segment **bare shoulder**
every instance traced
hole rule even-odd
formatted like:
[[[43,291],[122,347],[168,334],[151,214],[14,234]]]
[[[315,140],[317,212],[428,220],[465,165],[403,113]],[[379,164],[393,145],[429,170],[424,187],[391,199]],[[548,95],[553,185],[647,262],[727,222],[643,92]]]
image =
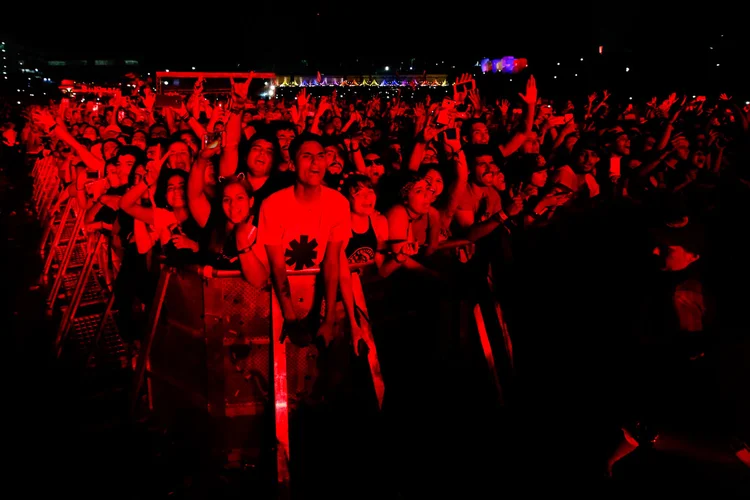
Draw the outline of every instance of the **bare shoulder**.
[[[379,213],[374,213],[371,217],[373,228],[377,236],[378,240],[388,240],[388,221],[385,216]]]
[[[403,218],[408,218],[405,207],[400,204],[396,204],[388,210],[385,216],[388,220]]]

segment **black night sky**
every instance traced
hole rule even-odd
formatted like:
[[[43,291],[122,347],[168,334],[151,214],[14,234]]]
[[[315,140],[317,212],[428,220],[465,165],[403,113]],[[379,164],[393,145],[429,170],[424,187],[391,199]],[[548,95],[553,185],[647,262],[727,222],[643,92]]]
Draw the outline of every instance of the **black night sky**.
[[[185,4],[72,4],[40,18],[37,7],[21,7],[16,17],[34,19],[34,23],[18,22],[7,16],[0,23],[0,32],[44,54],[48,59],[101,58],[137,59],[149,69],[189,70],[193,65],[203,70],[255,69],[289,73],[308,70],[332,74],[347,72],[367,74],[387,66],[398,67],[414,58],[415,70],[435,71],[435,63],[447,62],[446,73],[453,67],[467,70],[482,57],[496,58],[510,55],[527,58],[539,77],[559,61],[569,64],[585,56],[596,57],[598,45],[620,58],[642,78],[647,75],[656,82],[721,82],[737,89],[745,86],[743,54],[749,43],[741,27],[741,15],[733,15],[726,9],[694,11],[683,2],[569,2],[548,4],[456,2],[319,0],[301,3],[285,2],[252,3],[240,6],[204,5],[192,10]]]

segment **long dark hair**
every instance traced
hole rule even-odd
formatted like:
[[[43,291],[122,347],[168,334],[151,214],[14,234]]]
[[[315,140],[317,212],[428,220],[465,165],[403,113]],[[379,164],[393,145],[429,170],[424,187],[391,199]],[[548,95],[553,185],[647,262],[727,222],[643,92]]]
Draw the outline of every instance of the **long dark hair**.
[[[227,230],[227,218],[223,210],[223,194],[225,189],[230,186],[236,184],[241,185],[250,198],[252,190],[252,188],[246,178],[246,174],[242,173],[226,178],[221,178],[217,185],[217,194],[212,205],[211,212],[212,228],[209,243],[209,248],[212,253],[222,253],[226,241],[229,234]]]
[[[156,183],[156,190],[154,196],[154,202],[157,207],[172,210],[172,208],[168,204],[166,196],[169,180],[173,177],[177,176],[182,178],[185,184],[185,188],[187,188],[188,178],[188,173],[180,169],[173,169],[164,167],[161,171]]]

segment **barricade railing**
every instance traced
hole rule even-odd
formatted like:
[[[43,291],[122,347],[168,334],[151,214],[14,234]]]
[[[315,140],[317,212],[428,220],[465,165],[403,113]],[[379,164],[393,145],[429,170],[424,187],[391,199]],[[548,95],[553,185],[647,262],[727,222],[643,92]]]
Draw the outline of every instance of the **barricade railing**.
[[[54,309],[55,303],[58,297],[61,287],[66,284],[65,279],[68,274],[68,269],[74,252],[77,248],[80,256],[81,252],[85,255],[88,249],[85,237],[79,239],[79,235],[83,233],[83,216],[79,215],[75,220],[69,238],[64,246],[60,242],[52,246],[47,257],[43,271],[42,279],[44,279],[49,271],[53,260],[57,255],[58,248],[62,251],[62,255],[57,267],[57,273],[47,299],[47,310],[50,314]],[[64,232],[68,226],[60,224],[56,236],[56,238]],[[69,279],[65,290],[70,291]],[[85,258],[89,258],[87,254]]]
[[[135,374],[131,405],[134,412],[144,385],[154,381],[147,392],[150,409],[169,397],[162,388],[177,389],[186,403],[207,409],[210,416],[231,420],[236,418],[252,421],[261,415],[268,399],[273,402],[276,444],[277,479],[281,490],[289,487],[289,409],[297,399],[309,393],[310,374],[315,368],[316,347],[299,347],[288,341],[280,342],[284,320],[279,305],[270,285],[258,289],[243,280],[239,271],[226,271],[194,266],[179,271],[168,266],[162,270]],[[367,357],[378,406],[382,404],[385,388],[359,276],[353,272],[352,283],[362,336],[369,347]],[[288,272],[294,303],[300,317],[319,313],[314,310],[314,284],[319,268]],[[228,432],[227,448],[244,448],[259,441],[248,434],[249,422],[244,433]],[[206,365],[205,380],[195,376],[195,366]],[[180,360],[176,360],[170,345],[180,349]],[[237,429],[238,424],[226,423],[227,428]],[[263,427],[256,419],[255,432]]]
[[[71,276],[71,282],[74,286],[69,303],[65,309],[57,331],[55,346],[57,356],[62,357],[65,346],[72,345],[80,358],[85,360],[88,367],[98,364],[116,365],[120,369],[127,363],[127,352],[126,347],[119,333],[113,310],[116,295],[103,285],[102,269],[96,270],[97,258],[100,252],[107,244],[105,235],[97,232],[91,235],[85,248],[86,257],[79,274]],[[103,312],[100,306],[106,303]]]
[[[78,244],[80,244],[83,237],[83,215],[79,213],[76,217],[77,208],[75,199],[69,199],[58,223],[51,222],[49,232],[43,233],[43,239],[49,239],[49,235],[55,233],[48,250],[45,243],[40,252],[45,259],[42,271],[41,280],[45,282],[55,259],[58,261],[58,265],[65,259],[60,253],[70,250]]]
[[[280,488],[285,491],[289,485],[289,408],[294,405],[295,396],[304,391],[305,353],[289,341],[280,342],[284,321],[278,301],[270,284],[259,290],[242,279],[241,272],[194,266],[179,270],[168,266],[162,270],[136,369],[131,397],[131,411],[135,412],[145,384],[149,410],[186,406],[206,409],[210,415],[225,418],[256,416],[270,400],[274,409],[277,479]],[[496,361],[500,356],[512,354],[500,304],[492,297],[490,304],[504,337],[507,354],[500,353],[487,330],[486,309],[477,304],[473,310],[480,344],[500,402],[504,402],[502,385]],[[365,296],[358,273],[352,273],[352,285],[363,336],[369,348],[367,358],[377,403],[381,407],[385,389]],[[300,271],[287,271],[295,304],[301,308],[298,318],[307,316],[313,304],[314,280],[320,269],[313,268]],[[472,244],[466,241],[450,241],[441,245],[441,250],[463,251]],[[195,367],[207,366],[202,376],[197,374]],[[247,391],[246,400],[239,395]]]
[[[48,156],[39,160],[40,166],[37,172],[35,179],[33,195],[33,200],[37,209],[43,195],[50,182],[58,178],[57,160],[52,156]]]
[[[104,279],[102,263],[110,263],[114,273],[118,269],[118,260],[101,254],[111,252],[105,237],[98,233],[87,236],[84,227],[84,212],[78,209],[75,197],[68,197],[58,178],[57,160],[51,154],[36,161],[32,169],[33,185],[32,199],[37,216],[44,228],[39,249],[44,260],[40,282],[46,285],[50,271],[57,270],[47,296],[47,314],[52,316],[57,306],[62,312],[62,319],[59,325],[55,341],[55,348],[58,356],[62,355],[64,346],[74,343],[89,366],[94,365],[100,352],[104,352],[109,357],[127,358],[124,343],[117,330],[113,309],[115,298],[108,280]],[[106,308],[93,307],[105,304]],[[61,304],[63,297],[67,303]]]
[[[52,164],[50,167],[46,169],[40,182],[34,198],[35,204],[35,212],[39,214],[42,206],[54,193],[57,187],[59,187],[59,180],[57,170]]]

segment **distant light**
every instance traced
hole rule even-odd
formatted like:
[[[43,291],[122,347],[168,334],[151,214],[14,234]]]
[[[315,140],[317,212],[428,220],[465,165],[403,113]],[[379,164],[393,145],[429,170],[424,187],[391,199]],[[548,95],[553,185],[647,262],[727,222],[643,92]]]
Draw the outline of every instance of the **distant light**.
[[[513,81],[511,77],[510,79],[508,80],[512,82]]]
[[[164,85],[168,85],[169,83],[170,82],[166,81],[165,80]]]
[[[577,77],[578,75],[579,74],[575,74],[573,75]]]
[[[167,69],[164,71],[169,72],[169,69]]]
[[[584,58],[581,58],[580,61],[584,61]]]
[[[20,105],[21,105],[21,101],[17,101],[17,104]]]
[[[560,62],[557,62],[558,67],[560,64]]]
[[[411,70],[413,70],[413,67],[411,66],[408,68]]]
[[[750,101],[746,101],[745,103],[746,105],[750,105]]]
[[[263,83],[265,84],[263,85],[268,86],[268,82],[267,81]]]
[[[716,66],[719,67],[720,65],[720,63],[717,63]]]
[[[195,70],[196,68],[194,66],[190,69]]]
[[[147,73],[147,76],[150,76],[150,73]]]
[[[389,66],[385,66],[385,71],[389,71],[390,70]]]
[[[633,98],[634,97],[629,97],[629,100],[632,100]]]
[[[709,47],[711,51],[712,49],[713,51],[713,47]]]
[[[554,76],[554,79],[557,79],[557,76]]]
[[[603,52],[603,46],[599,46],[599,54],[602,54]]]
[[[696,97],[696,95],[693,95],[692,98],[695,99]]]
[[[629,67],[626,67],[625,70],[627,72],[629,72]]]

